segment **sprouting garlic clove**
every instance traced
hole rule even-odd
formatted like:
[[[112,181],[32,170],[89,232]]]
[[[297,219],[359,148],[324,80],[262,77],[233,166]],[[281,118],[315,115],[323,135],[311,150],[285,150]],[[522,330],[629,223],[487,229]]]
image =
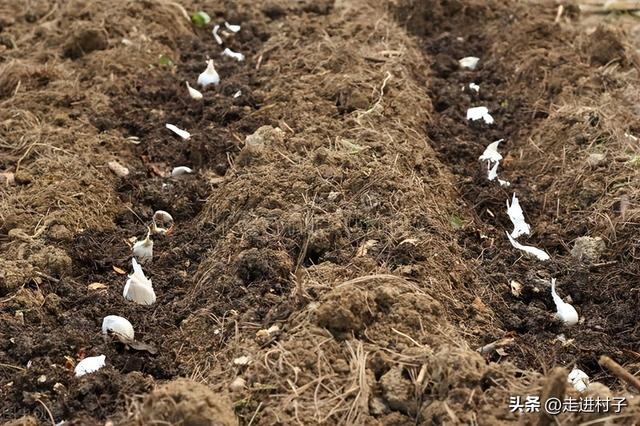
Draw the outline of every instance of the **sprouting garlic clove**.
[[[180,137],[185,140],[188,140],[191,136],[191,134],[187,131],[183,130],[172,124],[166,123],[165,127]]]
[[[128,320],[123,317],[114,315],[105,316],[102,323],[102,333],[106,334],[110,332],[118,334],[130,340],[134,340],[134,330],[132,324]]]
[[[214,61],[210,59],[207,62],[207,68],[199,76],[197,81],[199,85],[205,88],[210,85],[216,85],[220,83],[220,78],[214,66]]]
[[[199,100],[203,99],[203,94],[199,91],[198,90],[191,87],[188,81],[185,81],[190,97],[195,100]]]

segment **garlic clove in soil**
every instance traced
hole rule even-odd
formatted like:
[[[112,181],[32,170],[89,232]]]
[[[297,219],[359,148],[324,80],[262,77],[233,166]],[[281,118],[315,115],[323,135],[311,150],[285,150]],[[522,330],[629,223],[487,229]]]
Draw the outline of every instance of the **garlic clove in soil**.
[[[142,305],[150,305],[156,302],[156,296],[152,286],[152,282],[145,276],[141,267],[133,257],[132,262],[134,272],[129,277],[124,288],[123,295],[126,299]]]
[[[504,139],[500,139],[489,144],[486,148],[483,153],[478,159],[482,161],[487,161],[498,162],[503,159],[502,155],[498,151],[498,147],[500,143],[504,141]]]
[[[152,260],[153,256],[153,241],[150,237],[150,232],[148,232],[146,237],[144,240],[135,242],[132,249],[133,251],[133,256],[137,258],[140,262],[144,263]]]
[[[491,165],[491,161],[489,161],[488,163],[487,161],[488,173],[488,181],[492,181],[497,178],[497,171],[499,164],[499,162],[495,162],[495,163],[492,167]]]
[[[557,309],[556,316],[566,324],[564,325],[574,325],[578,323],[579,317],[577,312],[575,308],[570,304],[563,301],[558,295],[555,288],[556,280],[555,278],[551,278],[551,289],[552,297]]]
[[[235,25],[229,24],[226,20],[224,24],[227,29],[232,32],[235,33],[239,32],[241,30],[241,26],[239,25]]]
[[[106,356],[101,354],[100,356],[90,357],[85,358],[79,362],[76,366],[74,370],[76,378],[96,371],[106,366]]]
[[[214,38],[219,45],[221,45],[223,44],[223,40],[222,39],[218,33],[221,26],[216,24],[213,29],[212,32]]]
[[[568,378],[568,382],[572,384],[575,390],[579,392],[584,392],[588,389],[589,383],[589,376],[583,371],[574,367],[573,370],[569,373]]]
[[[203,96],[201,92],[191,87],[188,81],[185,81],[190,97],[195,100],[199,100],[203,99]]]
[[[477,57],[469,56],[471,57],[466,57],[459,60],[459,64],[461,68],[465,68],[469,69],[474,70],[479,62],[479,58]]]
[[[207,62],[207,67],[204,72],[200,74],[197,81],[199,85],[205,88],[210,85],[215,85],[219,84],[220,80],[219,76],[214,66],[214,61],[210,59]]]
[[[184,166],[173,167],[171,174],[171,177],[178,177],[186,174],[190,174],[194,172],[191,168]]]
[[[532,255],[542,261],[546,261],[550,259],[550,257],[547,253],[542,250],[535,247],[529,246],[524,245],[519,243],[514,239],[511,236],[507,231],[506,234],[513,247],[517,249],[525,252]]]
[[[513,238],[517,238],[522,235],[529,235],[530,231],[530,225],[526,223],[521,206],[517,197],[514,192],[510,206],[508,199],[507,201],[507,213],[513,225],[514,225],[514,229],[511,235]]]
[[[191,135],[188,131],[183,130],[172,124],[166,123],[165,127],[180,137],[184,140],[188,140],[191,136]]]
[[[134,340],[134,330],[132,324],[126,319],[120,316],[112,315],[104,317],[102,324],[102,333],[106,334],[110,332],[118,334],[130,340]]]
[[[241,53],[232,51],[231,49],[227,48],[226,47],[222,53],[223,56],[227,56],[237,60],[238,62],[244,61],[245,57],[245,55]]]
[[[466,116],[467,120],[475,121],[482,119],[487,124],[494,124],[494,119],[490,114],[487,107],[483,106],[478,107],[468,108]]]
[[[174,221],[171,215],[167,211],[159,210],[154,213],[152,220],[151,232],[155,234],[157,233],[162,234],[168,234],[173,227]]]

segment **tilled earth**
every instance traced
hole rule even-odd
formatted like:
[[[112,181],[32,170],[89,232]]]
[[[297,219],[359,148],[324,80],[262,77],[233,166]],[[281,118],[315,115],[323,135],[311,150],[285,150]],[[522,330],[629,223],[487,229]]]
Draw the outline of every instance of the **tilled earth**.
[[[621,414],[561,414],[556,421],[575,425],[605,417],[610,423],[631,424],[639,412],[634,391],[597,363],[606,354],[635,374],[640,368],[638,313],[640,272],[638,67],[633,24],[584,21],[577,8],[516,2],[466,0],[193,2],[73,0],[0,2],[0,376],[1,420],[10,424],[222,424],[551,424],[543,414],[509,412],[510,395],[578,396],[565,377],[574,366],[587,372],[592,382],[588,396],[625,395],[629,404]],[[154,261],[143,265],[158,297],[154,306],[142,306],[124,300],[121,292],[131,270],[131,237],[144,238],[155,210],[167,210],[176,222],[170,234],[154,236]],[[505,237],[512,230],[505,204],[516,192],[533,233],[519,241],[544,249],[552,258],[546,263],[521,255]],[[124,315],[135,327],[137,348],[100,333],[105,315]],[[581,321],[569,328],[556,319],[549,284],[556,277],[560,295],[578,309]],[[189,98],[184,81],[194,86],[210,57],[222,79],[198,101]],[[477,159],[489,143],[502,138],[499,175],[510,187],[488,181],[486,166]],[[107,367],[76,379],[72,369],[83,357],[105,354]],[[496,123],[467,122],[466,110],[475,106],[487,106]],[[222,47],[212,38],[212,26],[226,22],[242,24],[239,33],[224,32]],[[186,17],[203,9],[213,18],[206,27],[196,27]],[[461,69],[457,60],[470,55],[481,58],[476,70]],[[189,131],[192,138],[184,141],[164,128],[167,122]],[[247,55],[243,63],[220,55],[225,46]],[[120,178],[108,168],[110,160],[128,167],[129,175]],[[189,166],[195,173],[172,179],[172,167]],[[476,349],[495,342],[504,343],[481,353]]]

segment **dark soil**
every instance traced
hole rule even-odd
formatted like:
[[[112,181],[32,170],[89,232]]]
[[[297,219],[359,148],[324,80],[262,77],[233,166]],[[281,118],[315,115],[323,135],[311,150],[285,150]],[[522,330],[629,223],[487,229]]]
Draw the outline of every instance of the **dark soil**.
[[[536,394],[562,372],[546,376],[554,367],[579,368],[620,395],[628,391],[597,360],[607,354],[634,373],[639,367],[636,285],[640,276],[638,145],[628,135],[640,134],[640,123],[631,106],[637,99],[637,61],[624,33],[609,26],[585,28],[572,7],[555,23],[556,7],[509,2],[451,1],[347,2],[293,1],[185,3],[186,11],[207,10],[215,23],[241,23],[240,33],[225,35],[225,46],[248,56],[245,63],[221,56],[210,27],[193,27],[174,4],[135,2],[37,2],[0,6],[0,83],[0,168],[14,174],[15,182],[0,189],[0,392],[2,421],[79,424],[310,424],[496,424],[537,420],[508,412],[508,396]],[[131,267],[130,237],[144,237],[155,210],[169,211],[176,222],[170,235],[154,236],[154,262],[143,265],[159,299],[152,307],[126,302],[121,293]],[[511,229],[505,203],[516,192],[534,232],[524,242],[545,249],[553,258],[545,264],[519,255],[503,234]],[[105,315],[123,315],[134,325],[137,339],[159,350],[137,350],[99,332]],[[499,176],[512,184],[507,189],[488,181],[478,155],[496,139],[504,139]],[[576,306],[582,321],[570,329],[555,319],[548,281],[556,277],[561,296]],[[214,59],[222,84],[205,90],[202,102],[189,99],[184,81],[193,85],[209,57]],[[577,238],[602,237],[606,248],[597,260],[578,259],[570,253]],[[106,354],[107,367],[77,379],[72,370],[82,357]],[[491,126],[465,120],[466,109],[485,104],[497,122]],[[502,338],[514,338],[503,350],[481,355],[475,349]],[[468,55],[482,58],[476,71],[459,69],[458,60]],[[130,175],[118,178],[106,166],[113,159],[128,167]],[[192,133],[186,142],[165,129],[169,122]],[[170,178],[174,166],[191,166],[195,174]],[[598,418],[564,413],[561,420],[570,424]],[[586,160],[595,152],[607,160],[596,165]],[[515,280],[524,288],[514,296],[509,283]],[[471,81],[481,85],[478,94],[468,89]],[[612,392],[594,385],[594,395]]]

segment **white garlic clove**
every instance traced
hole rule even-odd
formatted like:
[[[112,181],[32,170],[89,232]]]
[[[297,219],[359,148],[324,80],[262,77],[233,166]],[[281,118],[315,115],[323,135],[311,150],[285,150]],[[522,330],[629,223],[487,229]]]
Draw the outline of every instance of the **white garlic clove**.
[[[490,114],[487,107],[483,106],[478,107],[468,108],[466,116],[467,120],[475,121],[480,119],[484,120],[486,124],[494,124],[494,119]]]
[[[227,48],[226,47],[222,53],[222,55],[230,57],[240,62],[245,60],[245,55],[241,53],[232,51],[231,49]]]
[[[471,56],[472,57],[466,57],[459,60],[459,63],[460,67],[469,69],[474,70],[479,62],[479,58]]]
[[[246,387],[246,380],[241,377],[237,377],[230,383],[229,388],[230,391],[235,393],[240,392]]]
[[[495,163],[492,167],[491,165],[491,161],[487,161],[488,171],[488,181],[492,181],[497,178],[497,171],[499,164],[499,162],[495,162]]]
[[[500,139],[489,144],[486,148],[483,153],[479,158],[479,160],[484,161],[489,161],[498,162],[503,159],[502,155],[498,151],[498,147],[500,143],[504,141],[504,139]]]
[[[251,363],[251,358],[248,356],[243,356],[233,359],[233,364],[239,366],[245,366]]]
[[[514,239],[511,236],[507,231],[506,234],[513,247],[517,249],[525,252],[532,255],[542,261],[546,261],[550,259],[550,256],[544,251],[535,247],[529,246],[524,245],[519,243]]]
[[[112,315],[104,317],[102,324],[102,333],[106,334],[110,332],[118,334],[130,340],[134,340],[134,330],[132,324],[126,319],[120,316]]]
[[[167,234],[173,227],[174,221],[171,215],[165,211],[159,210],[154,213],[152,220],[151,233]]]
[[[565,302],[560,298],[555,289],[556,279],[552,277],[551,282],[551,289],[552,297],[556,306],[557,311],[556,316],[567,325],[571,326],[577,324],[579,320],[578,314],[575,308],[570,304]]]
[[[218,73],[215,69],[213,60],[207,60],[207,67],[204,72],[200,74],[197,81],[199,85],[205,88],[210,85],[215,85],[219,84],[220,80]]]
[[[172,124],[167,123],[165,126],[168,129],[173,132],[180,137],[185,140],[187,140],[191,137],[190,133],[184,130],[183,130]]]
[[[511,206],[507,199],[507,212],[510,219],[514,227],[514,229],[511,235],[513,238],[517,238],[522,235],[528,235],[530,232],[530,225],[526,223],[521,206],[517,197],[514,192],[512,199]]]
[[[128,168],[120,164],[120,163],[116,161],[112,161],[108,163],[108,165],[109,169],[116,175],[119,177],[124,177],[128,176],[130,172],[129,172]]]
[[[153,256],[153,241],[150,237],[150,234],[148,233],[145,239],[141,241],[137,241],[133,246],[133,256],[140,260],[143,263],[147,262],[152,260]]]
[[[214,38],[219,45],[223,45],[223,41],[218,33],[220,28],[220,25],[215,25],[212,31]]]
[[[124,287],[123,295],[126,300],[129,300],[142,305],[150,305],[156,302],[156,296],[152,286],[152,282],[144,274],[143,270],[133,257],[132,262],[134,272],[129,277]]]
[[[106,366],[106,356],[101,354],[100,356],[90,357],[85,358],[79,362],[76,366],[74,370],[76,378],[96,371]]]
[[[203,96],[201,92],[191,87],[188,81],[185,81],[190,97],[195,100],[199,100],[203,99]]]
[[[172,177],[177,177],[181,176],[185,174],[190,174],[194,172],[191,168],[184,166],[173,167],[171,174]]]
[[[588,389],[589,383],[589,376],[583,371],[579,369],[575,368],[568,374],[568,382],[572,384],[574,388],[579,392],[584,392]]]
[[[225,21],[225,23],[224,24],[227,29],[232,32],[235,33],[239,32],[241,30],[241,26],[239,25],[232,25]]]

